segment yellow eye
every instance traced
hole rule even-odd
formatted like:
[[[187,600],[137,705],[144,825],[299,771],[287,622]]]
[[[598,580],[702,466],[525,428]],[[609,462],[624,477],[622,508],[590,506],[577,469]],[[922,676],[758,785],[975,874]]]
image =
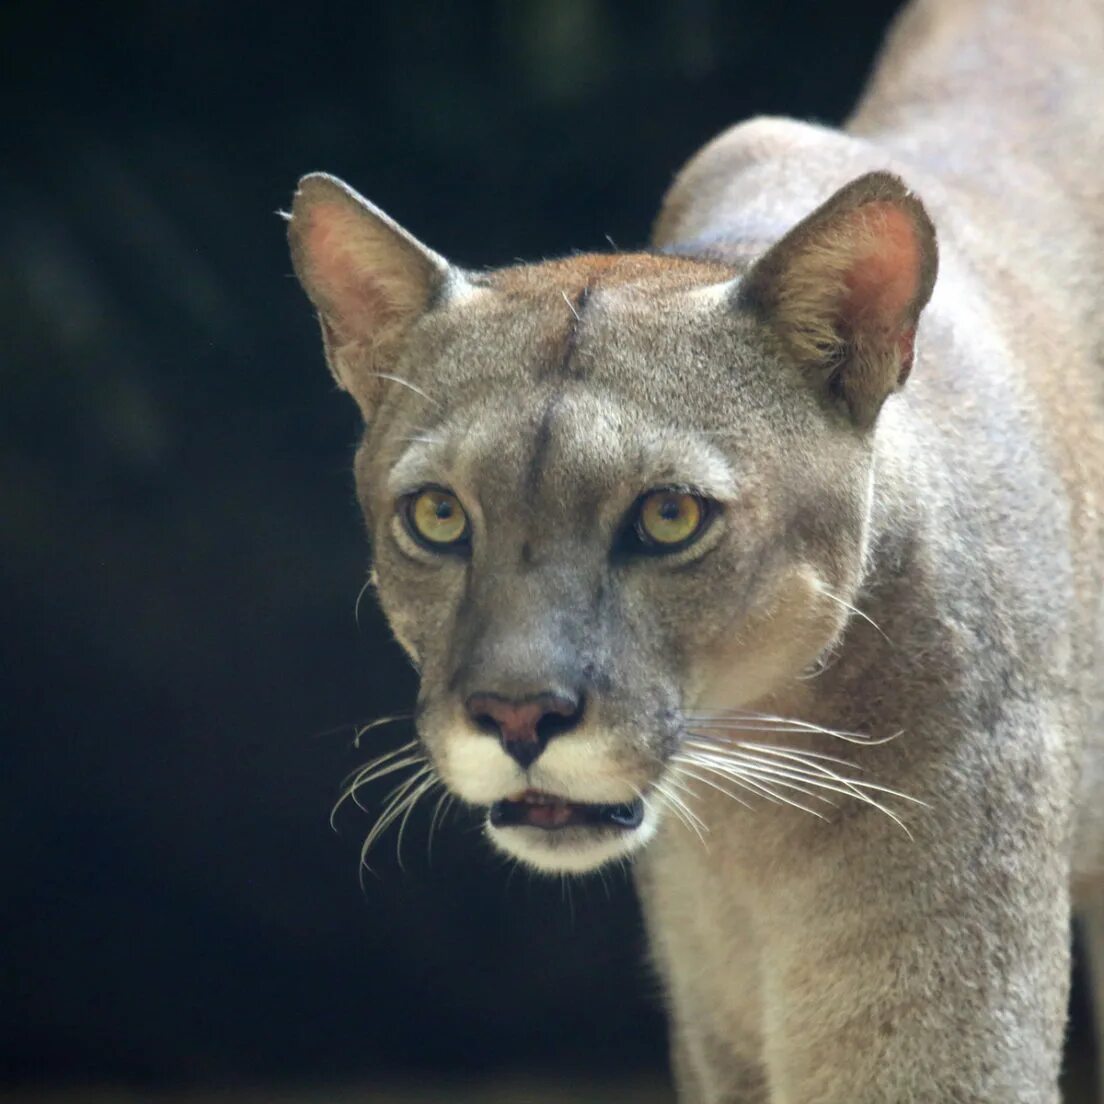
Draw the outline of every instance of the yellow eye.
[[[700,531],[707,515],[703,501],[697,495],[671,490],[650,492],[641,502],[636,525],[638,533],[645,543],[668,547],[686,543]]]
[[[447,491],[436,488],[426,488],[407,500],[406,519],[413,533],[424,542],[437,546],[458,545],[468,536],[468,517],[456,496]]]

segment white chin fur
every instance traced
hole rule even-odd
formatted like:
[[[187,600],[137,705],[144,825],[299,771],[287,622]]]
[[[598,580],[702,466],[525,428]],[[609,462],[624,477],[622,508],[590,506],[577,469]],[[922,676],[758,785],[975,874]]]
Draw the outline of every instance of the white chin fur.
[[[496,849],[536,870],[549,873],[588,873],[619,859],[625,859],[644,846],[656,833],[656,819],[651,810],[647,810],[639,827],[627,830],[574,828],[549,831],[529,826],[497,828],[486,822],[485,833]]]

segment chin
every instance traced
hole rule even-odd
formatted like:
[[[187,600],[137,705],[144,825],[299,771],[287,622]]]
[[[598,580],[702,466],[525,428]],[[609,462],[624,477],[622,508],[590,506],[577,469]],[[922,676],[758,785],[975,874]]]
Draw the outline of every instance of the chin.
[[[582,874],[594,871],[613,862],[626,860],[645,845],[655,834],[657,823],[656,812],[641,799],[625,804],[579,804],[532,795],[520,800],[497,801],[488,812],[485,828],[488,838],[498,850],[536,870],[553,874]]]

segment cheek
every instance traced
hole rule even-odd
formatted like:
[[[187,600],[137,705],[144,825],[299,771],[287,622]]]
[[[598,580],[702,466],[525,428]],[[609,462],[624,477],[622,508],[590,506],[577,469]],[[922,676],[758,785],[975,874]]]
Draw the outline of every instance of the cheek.
[[[845,610],[823,594],[827,584],[811,565],[800,564],[778,573],[760,593],[751,612],[733,611],[731,623],[720,628],[696,653],[688,698],[694,708],[732,708],[749,705],[789,683],[836,641],[846,622]]]
[[[462,572],[424,568],[379,557],[375,569],[377,597],[394,636],[423,671],[435,666],[447,648],[463,586]]]

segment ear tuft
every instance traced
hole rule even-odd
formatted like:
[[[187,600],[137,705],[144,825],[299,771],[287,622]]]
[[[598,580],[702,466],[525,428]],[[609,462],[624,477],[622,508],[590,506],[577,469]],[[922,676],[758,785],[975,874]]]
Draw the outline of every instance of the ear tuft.
[[[395,357],[409,329],[449,280],[450,265],[337,178],[318,172],[301,179],[288,220],[289,243],[296,274],[319,314],[328,362],[339,384],[353,395],[367,418],[375,406],[380,388],[378,375]]]
[[[917,322],[933,288],[938,266],[935,230],[922,204],[896,176],[878,171],[853,180],[788,233],[755,264],[740,286],[740,302],[763,317],[783,342],[788,352],[819,381],[843,397],[857,423],[872,424],[887,394],[904,383],[912,366]]]

